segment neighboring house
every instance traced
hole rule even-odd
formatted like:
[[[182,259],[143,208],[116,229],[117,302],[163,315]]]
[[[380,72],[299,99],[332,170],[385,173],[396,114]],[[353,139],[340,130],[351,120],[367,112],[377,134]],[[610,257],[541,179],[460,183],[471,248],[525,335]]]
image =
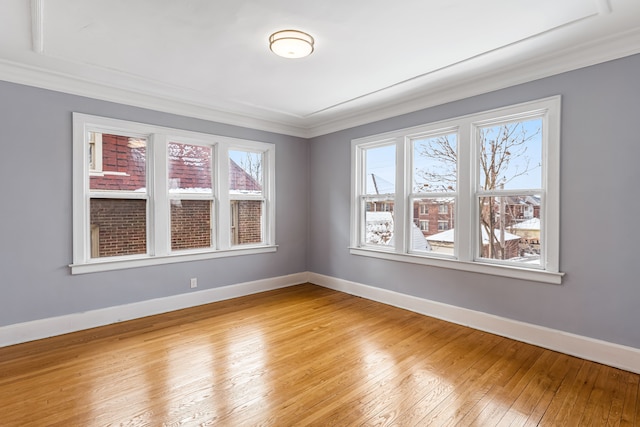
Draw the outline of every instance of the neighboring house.
[[[450,229],[443,232],[432,235],[426,238],[431,245],[433,252],[454,255],[454,229]],[[519,246],[520,236],[510,233],[505,231],[504,235],[505,245],[505,257],[506,259],[518,257],[520,253],[519,250]],[[489,256],[489,236],[483,226],[481,227],[482,237],[482,251],[481,256],[488,258]],[[499,230],[494,230],[495,236],[498,242],[501,238]]]
[[[506,205],[505,212],[508,223],[513,223],[533,218],[540,218],[540,198],[536,196],[511,196],[506,198]]]
[[[136,194],[144,195],[147,191],[146,174],[146,140],[117,135],[91,133],[90,138],[90,188],[93,195],[90,202],[91,254],[92,258],[147,253],[147,204],[145,196],[136,198]],[[171,208],[171,250],[177,250],[212,247],[211,229],[213,196],[211,173],[211,148],[203,146],[170,142],[168,146],[169,152],[168,180]],[[261,201],[249,200],[235,200],[231,202],[232,244],[252,243],[261,240]],[[261,192],[260,184],[230,158],[230,192],[245,193]],[[197,195],[210,194],[210,198],[193,197]]]
[[[449,198],[443,198],[439,199],[422,199],[415,201],[413,208],[413,213],[414,223],[422,232],[425,237],[439,233],[446,230],[453,229],[455,225],[454,220],[455,205],[453,200]]]
[[[541,223],[539,218],[531,218],[515,224],[509,227],[510,232],[521,237],[520,245],[521,255],[534,254],[540,254],[540,237]]]

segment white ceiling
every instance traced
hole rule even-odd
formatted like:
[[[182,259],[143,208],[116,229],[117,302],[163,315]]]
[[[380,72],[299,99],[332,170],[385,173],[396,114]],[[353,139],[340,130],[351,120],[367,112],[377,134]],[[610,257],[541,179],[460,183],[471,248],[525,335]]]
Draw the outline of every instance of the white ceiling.
[[[216,0],[0,0],[0,79],[223,122],[305,137],[314,136],[616,58],[640,52],[640,1],[632,0]],[[268,37],[274,31],[293,28],[312,34],[316,41],[315,52],[305,59],[282,59],[268,49]]]

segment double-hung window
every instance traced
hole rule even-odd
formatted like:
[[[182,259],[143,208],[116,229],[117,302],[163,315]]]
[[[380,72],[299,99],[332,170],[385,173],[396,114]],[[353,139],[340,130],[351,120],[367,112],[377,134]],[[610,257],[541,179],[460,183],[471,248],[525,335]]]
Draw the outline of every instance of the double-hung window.
[[[74,239],[72,273],[82,273],[165,263],[275,251],[274,144],[237,139],[92,116],[75,113],[74,119]]]
[[[351,253],[355,254],[551,283],[560,283],[562,275],[559,271],[559,171],[560,96],[545,99],[359,139],[352,141]],[[377,206],[381,201],[394,208],[382,214]]]

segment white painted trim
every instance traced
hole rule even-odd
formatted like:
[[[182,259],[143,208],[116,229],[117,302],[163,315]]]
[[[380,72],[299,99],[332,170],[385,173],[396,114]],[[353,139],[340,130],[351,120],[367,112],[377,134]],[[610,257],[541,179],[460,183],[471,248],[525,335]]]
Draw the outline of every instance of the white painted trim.
[[[555,284],[561,284],[563,273],[559,272],[559,233],[560,125],[561,95],[549,97],[403,129],[351,140],[351,205],[350,228],[351,254],[455,269]],[[496,195],[540,194],[544,202],[541,209],[543,245],[541,265],[537,267],[511,261],[489,260],[480,258],[480,254],[470,248],[479,248],[480,225],[478,221],[477,199],[478,195]],[[542,119],[542,188],[510,190],[479,191],[478,146],[479,127],[533,119]],[[363,238],[365,218],[362,200],[365,195],[366,170],[365,161],[366,150],[385,145],[396,146],[396,157],[394,245],[375,247],[367,245]],[[414,197],[450,197],[456,199],[455,256],[446,258],[438,254],[424,254],[411,253],[407,242],[412,216],[405,209]],[[431,193],[413,193],[413,149],[411,145],[414,139],[444,133],[457,133],[458,181],[457,192]]]
[[[358,296],[432,317],[528,343],[570,355],[630,371],[640,374],[640,349],[608,342],[459,307],[320,274],[309,272],[302,272],[289,275],[236,284],[118,306],[15,324],[0,327],[0,347],[12,345],[139,318],[286,287],[308,282],[334,290]]]
[[[556,273],[539,269],[530,269],[507,265],[501,265],[477,262],[469,262],[437,256],[425,256],[420,254],[404,253],[395,253],[381,249],[362,247],[352,247],[348,249],[352,255],[368,257],[430,266],[490,275],[537,282],[560,285],[564,276],[563,272]]]
[[[502,317],[421,298],[405,294],[315,273],[309,273],[308,281],[317,285],[358,296],[411,311],[502,336],[596,362],[637,373],[640,373],[640,349],[621,345]]]
[[[70,267],[72,274],[79,274],[170,263],[272,252],[278,250],[275,241],[275,144],[195,132],[73,112],[73,263]],[[172,252],[170,246],[168,203],[170,196],[167,184],[167,142],[171,140],[210,147],[215,154],[212,160],[216,202],[216,219],[213,228],[218,245],[207,248]],[[270,209],[264,216],[262,223],[264,238],[261,244],[230,247],[228,216],[229,196],[227,179],[228,173],[228,149],[240,147],[265,154],[263,198]],[[89,200],[94,197],[141,198],[148,200],[147,232],[148,240],[148,252],[144,254],[118,257],[91,258],[89,219]],[[85,140],[88,131],[147,138],[147,183],[145,192],[91,192],[89,186],[88,145]]]
[[[196,292],[190,292],[172,296],[112,307],[32,321],[0,327],[0,347],[12,345],[82,330],[168,312],[210,303],[304,283],[308,281],[308,272],[302,272],[288,275],[219,287]]]
[[[474,71],[469,75],[442,79],[438,79],[437,72],[430,76],[431,84],[426,83],[405,96],[378,103],[371,103],[370,107],[360,107],[349,105],[352,110],[324,118],[316,117],[311,124],[306,127],[307,131],[306,137],[311,138],[375,122],[498,90],[622,58],[640,53],[640,29],[636,28],[632,30],[568,48],[506,66],[498,70],[493,69],[483,72]]]
[[[114,71],[109,83],[81,78],[62,71],[53,71],[44,67],[0,59],[0,80],[159,111],[271,132],[306,138],[311,138],[466,98],[640,53],[640,29],[636,28],[590,42],[542,55],[507,66],[482,72],[474,71],[472,76],[455,77],[443,80],[437,79],[437,72],[425,77],[429,82],[405,92],[406,96],[393,97],[388,101],[375,102],[375,93],[344,104],[345,109],[331,108],[324,114],[311,115],[305,118],[283,116],[277,117],[269,112],[249,114],[231,110],[220,105],[206,104],[174,91],[167,93],[168,88],[162,87],[154,93],[144,88],[155,83],[140,78],[135,84],[115,86],[113,82],[121,82],[129,80],[131,76],[118,74]],[[373,101],[370,108],[358,104],[362,100]],[[489,61],[492,57],[488,55],[480,58]],[[378,93],[386,96],[386,90]],[[604,4],[606,0],[597,0]]]

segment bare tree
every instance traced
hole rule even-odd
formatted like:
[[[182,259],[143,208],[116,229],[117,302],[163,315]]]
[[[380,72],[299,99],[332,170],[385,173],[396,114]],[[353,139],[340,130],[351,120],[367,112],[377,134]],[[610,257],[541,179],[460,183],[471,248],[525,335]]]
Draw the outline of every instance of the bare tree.
[[[540,126],[533,132],[529,131],[522,121],[481,128],[480,130],[479,153],[480,178],[481,189],[487,191],[500,189],[517,178],[526,174],[542,166],[538,163],[533,165],[527,151],[529,142],[538,137],[541,131]],[[457,178],[457,153],[455,145],[448,135],[429,139],[427,144],[421,146],[415,154],[431,159],[429,170],[416,170],[416,176],[420,181],[414,191],[421,192],[431,192],[454,191]],[[481,224],[489,240],[487,257],[504,259],[506,257],[504,237],[496,236],[495,229],[505,230],[505,219],[504,200],[496,206],[496,196],[480,197],[479,203]]]
[[[250,152],[246,152],[242,159],[240,161],[240,167],[246,172],[258,183],[262,186],[262,160],[260,154]]]

